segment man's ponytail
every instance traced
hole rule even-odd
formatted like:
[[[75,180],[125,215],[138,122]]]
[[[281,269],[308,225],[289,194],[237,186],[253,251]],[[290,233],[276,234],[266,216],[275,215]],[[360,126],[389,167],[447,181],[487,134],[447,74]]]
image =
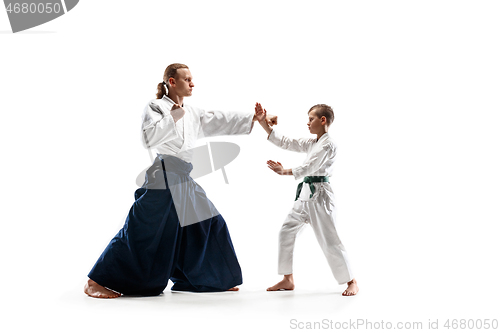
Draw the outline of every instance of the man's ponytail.
[[[159,99],[163,98],[164,95],[167,95],[167,91],[165,82],[160,82],[157,87],[157,91],[156,98]]]

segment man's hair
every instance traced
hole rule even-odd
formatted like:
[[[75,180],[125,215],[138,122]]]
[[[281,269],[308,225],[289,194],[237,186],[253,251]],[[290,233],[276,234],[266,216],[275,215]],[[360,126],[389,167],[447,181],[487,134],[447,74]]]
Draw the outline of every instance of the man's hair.
[[[177,73],[177,70],[183,68],[189,69],[187,65],[182,64],[178,63],[174,63],[169,65],[164,72],[163,81],[157,85],[157,99],[161,99],[164,95],[167,95],[167,89],[168,81],[169,77],[176,78]]]
[[[334,120],[334,114],[333,109],[329,106],[325,104],[318,104],[311,107],[311,108],[308,112],[308,114],[312,111],[314,110],[316,115],[320,118],[324,116],[326,119],[326,123],[329,127]]]

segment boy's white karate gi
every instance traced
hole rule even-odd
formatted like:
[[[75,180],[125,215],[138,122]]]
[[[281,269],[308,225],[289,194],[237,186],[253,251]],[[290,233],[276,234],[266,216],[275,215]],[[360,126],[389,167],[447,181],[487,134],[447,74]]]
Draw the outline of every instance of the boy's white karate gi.
[[[312,196],[309,184],[304,182],[299,196],[285,220],[279,235],[279,255],[278,274],[285,275],[293,273],[293,255],[295,240],[300,230],[309,222],[323,251],[333,274],[339,285],[351,281],[354,277],[350,268],[346,251],[337,234],[335,222],[335,215],[336,211],[333,192],[329,182],[317,182],[312,184],[315,190]],[[327,132],[318,140],[314,138],[291,139],[282,135],[273,128],[268,140],[280,148],[297,152],[307,153],[307,157],[302,166],[291,169],[295,179],[301,179],[307,176],[331,176],[336,153],[336,146]]]

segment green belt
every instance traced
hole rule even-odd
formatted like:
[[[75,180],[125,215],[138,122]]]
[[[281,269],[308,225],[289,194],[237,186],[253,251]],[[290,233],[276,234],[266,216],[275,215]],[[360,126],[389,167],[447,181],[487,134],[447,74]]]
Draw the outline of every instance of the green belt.
[[[329,182],[329,177],[327,176],[306,176],[303,181],[304,182],[299,183],[297,188],[295,201],[296,200],[297,200],[299,196],[304,183],[308,183],[310,188],[311,193],[310,197],[311,199],[315,191],[315,186],[311,183],[322,182]]]

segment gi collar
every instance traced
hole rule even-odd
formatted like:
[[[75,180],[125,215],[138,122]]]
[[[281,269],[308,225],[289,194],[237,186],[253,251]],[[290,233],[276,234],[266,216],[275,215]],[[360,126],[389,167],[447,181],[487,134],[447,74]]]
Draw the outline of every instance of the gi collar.
[[[176,104],[175,102],[166,95],[164,95],[162,99],[166,99],[164,100],[171,102],[172,104]],[[183,105],[180,106],[183,107],[184,107],[184,103]]]
[[[317,139],[316,143],[318,143],[318,142],[326,140],[326,139],[330,137],[329,136],[328,132],[326,132],[318,139]]]

